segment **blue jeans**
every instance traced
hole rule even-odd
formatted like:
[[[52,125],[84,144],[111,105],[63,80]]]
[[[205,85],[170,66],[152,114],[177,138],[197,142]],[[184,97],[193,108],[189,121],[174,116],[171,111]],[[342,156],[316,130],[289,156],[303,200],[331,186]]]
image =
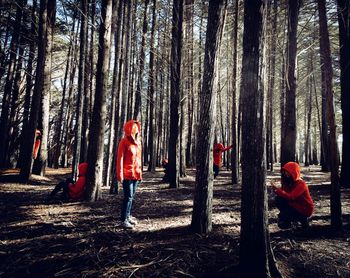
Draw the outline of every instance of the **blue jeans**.
[[[122,203],[121,214],[121,221],[124,221],[130,216],[132,208],[133,203],[133,199],[134,199],[137,187],[138,187],[139,181],[135,180],[124,180],[122,186],[123,184],[123,188],[124,198]]]

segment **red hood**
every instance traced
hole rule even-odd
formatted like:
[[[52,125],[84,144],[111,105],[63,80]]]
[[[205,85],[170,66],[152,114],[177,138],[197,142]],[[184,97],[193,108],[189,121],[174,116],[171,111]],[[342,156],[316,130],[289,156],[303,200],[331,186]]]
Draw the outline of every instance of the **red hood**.
[[[79,164],[78,169],[79,176],[86,176],[88,168],[88,163],[86,162],[82,162],[84,163]]]
[[[214,146],[214,150],[220,149],[224,149],[224,147],[222,143],[218,143]]]
[[[287,171],[292,176],[294,181],[300,180],[301,179],[300,174],[300,167],[298,163],[294,162],[288,162],[281,168]]]
[[[138,127],[138,132],[140,135],[141,129],[141,127],[140,122],[139,122],[135,120],[130,120],[126,122],[123,129],[124,129],[125,136],[131,136],[132,128],[134,123],[136,123]]]

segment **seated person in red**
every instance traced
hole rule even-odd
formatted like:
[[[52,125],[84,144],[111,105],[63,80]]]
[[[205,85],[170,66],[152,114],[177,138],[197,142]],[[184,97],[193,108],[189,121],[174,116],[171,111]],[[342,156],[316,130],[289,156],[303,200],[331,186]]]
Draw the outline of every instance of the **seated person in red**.
[[[76,183],[70,178],[66,179],[66,181],[63,181],[58,184],[50,194],[50,197],[54,197],[58,192],[62,190],[62,199],[66,200],[70,199],[77,200],[82,198],[83,196],[86,183],[86,176],[88,168],[88,163],[86,162],[82,162],[84,163],[79,164],[78,171],[79,172],[78,179]]]
[[[278,226],[282,229],[287,229],[291,227],[291,222],[300,222],[303,228],[307,228],[309,226],[308,222],[308,218],[312,215],[314,208],[314,204],[309,191],[308,187],[305,182],[301,179],[300,174],[300,169],[299,165],[295,162],[288,162],[282,167],[281,174],[281,181],[282,187],[280,188],[276,187],[272,182],[272,186],[276,195],[275,202],[277,207],[280,211],[279,215]]]
[[[214,175],[214,179],[218,176],[220,167],[221,165],[222,157],[222,153],[229,150],[234,146],[232,145],[231,145],[225,148],[222,143],[219,143],[215,145],[213,151],[214,162],[213,165]]]
[[[165,173],[163,178],[162,181],[165,182],[169,182],[169,172],[168,170],[169,166],[168,161],[167,159],[163,159],[162,164],[163,169],[164,167],[164,173]]]

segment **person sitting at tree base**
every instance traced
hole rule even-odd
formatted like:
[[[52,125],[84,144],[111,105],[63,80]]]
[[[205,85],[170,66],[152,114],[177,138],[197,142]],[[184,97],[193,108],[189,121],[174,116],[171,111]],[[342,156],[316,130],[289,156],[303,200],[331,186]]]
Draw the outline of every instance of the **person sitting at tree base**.
[[[162,164],[163,169],[164,167],[164,173],[165,173],[163,178],[162,181],[163,182],[169,182],[169,164],[167,159],[163,159]]]
[[[281,188],[277,187],[273,182],[272,187],[277,196],[275,198],[275,203],[280,212],[278,216],[278,226],[282,229],[287,229],[291,227],[291,222],[300,222],[303,228],[309,227],[309,218],[312,214],[314,209],[314,204],[309,191],[308,187],[305,182],[300,176],[300,167],[298,163],[294,162],[288,162],[281,168]]]
[[[82,198],[83,196],[86,183],[86,176],[88,168],[88,162],[84,162],[78,165],[78,173],[79,173],[77,182],[75,184],[73,179],[72,178],[68,178],[64,181],[58,183],[48,197],[52,198],[59,192],[62,190],[62,194],[61,196],[62,200],[70,200],[68,199],[78,200]]]
[[[222,162],[222,153],[229,150],[234,146],[232,145],[231,145],[225,148],[222,143],[219,143],[214,146],[213,150],[214,164],[213,162],[214,180],[219,174],[220,169]]]

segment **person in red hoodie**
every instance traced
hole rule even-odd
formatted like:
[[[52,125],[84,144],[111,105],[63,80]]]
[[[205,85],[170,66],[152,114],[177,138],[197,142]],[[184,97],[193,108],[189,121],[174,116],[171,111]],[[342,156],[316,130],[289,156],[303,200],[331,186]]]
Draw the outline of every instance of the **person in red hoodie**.
[[[276,194],[275,203],[277,207],[280,211],[279,215],[278,226],[282,229],[287,229],[291,227],[291,222],[300,222],[303,228],[307,228],[309,226],[308,219],[312,214],[314,209],[314,204],[309,191],[308,187],[305,182],[300,176],[300,168],[298,163],[294,162],[288,162],[282,167],[281,172],[281,181],[282,187],[280,188],[276,187],[272,182],[272,186]]]
[[[84,162],[78,165],[78,172],[79,174],[76,183],[74,183],[73,179],[69,178],[57,184],[53,191],[50,194],[50,198],[54,197],[58,192],[62,190],[62,199],[66,200],[70,199],[77,200],[81,199],[83,196],[86,183],[86,178],[88,167],[88,162]]]
[[[142,178],[142,162],[141,157],[142,147],[140,137],[141,127],[140,122],[133,120],[128,120],[124,126],[124,136],[119,143],[117,153],[116,172],[117,180],[122,183],[124,196],[121,208],[121,225],[127,229],[132,229],[137,224],[137,220],[131,214],[132,208],[137,187]]]
[[[33,148],[32,158],[35,160],[37,157],[39,151],[41,140],[40,141],[41,135],[40,129],[39,131],[37,128],[35,136],[35,140]]]
[[[218,176],[222,161],[222,153],[229,150],[234,146],[232,145],[231,145],[225,148],[222,143],[217,143],[219,144],[214,145],[213,152],[214,161],[213,165],[214,175],[214,179]]]

